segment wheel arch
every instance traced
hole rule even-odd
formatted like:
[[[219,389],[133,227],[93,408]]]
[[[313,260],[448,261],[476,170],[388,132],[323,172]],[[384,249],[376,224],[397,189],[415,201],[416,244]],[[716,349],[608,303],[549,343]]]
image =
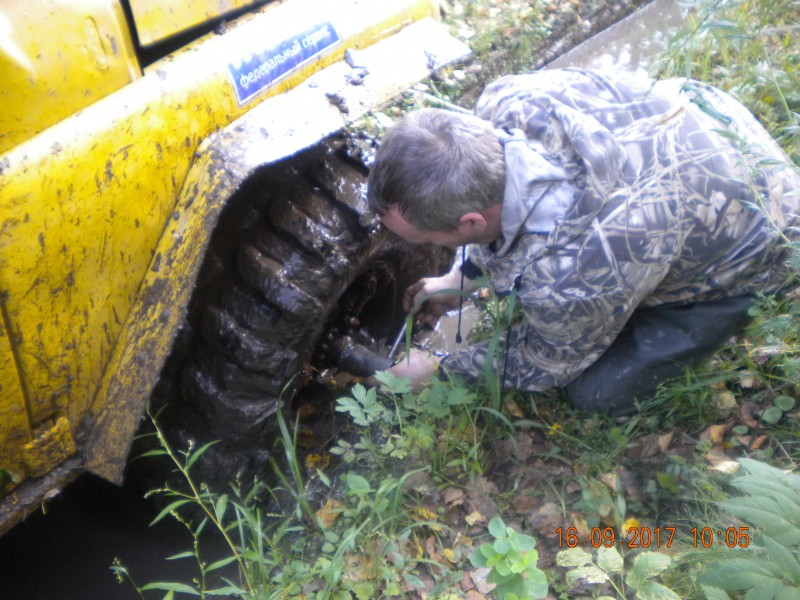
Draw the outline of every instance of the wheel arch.
[[[426,18],[359,52],[359,59],[371,72],[361,85],[347,85],[351,68],[344,61],[331,65],[289,92],[270,98],[199,145],[172,215],[161,237],[129,315],[123,325],[90,412],[84,457],[86,470],[115,483],[121,483],[124,467],[136,429],[185,317],[211,235],[227,202],[250,180],[271,165],[290,158],[320,142],[430,74],[429,54],[434,53],[442,65],[468,56],[468,48],[445,33],[438,23]],[[353,196],[348,200],[357,213],[364,213],[363,197]],[[331,103],[329,96],[334,91],[344,102]]]

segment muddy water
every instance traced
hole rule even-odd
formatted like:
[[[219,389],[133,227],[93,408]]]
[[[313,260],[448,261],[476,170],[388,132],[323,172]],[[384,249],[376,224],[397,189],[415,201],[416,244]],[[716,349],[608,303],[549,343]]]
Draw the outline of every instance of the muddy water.
[[[153,506],[142,498],[142,491],[129,484],[119,488],[87,475],[82,477],[59,496],[49,501],[47,514],[37,513],[0,539],[0,600],[134,600],[138,597],[131,587],[117,584],[108,567],[116,555],[120,556],[141,583],[157,580],[190,581],[197,574],[189,561],[163,561],[166,556],[189,549],[191,541],[181,526],[169,519],[153,527],[148,525],[154,514]],[[649,55],[664,46],[671,29],[680,24],[686,5],[673,0],[655,0],[652,4],[552,63],[551,67],[575,66],[621,70],[630,73],[640,72]],[[430,336],[430,346],[445,351],[454,350],[457,315],[450,315]],[[467,332],[476,312],[470,308],[462,316],[461,332]],[[147,598],[158,598],[164,594],[155,594]]]

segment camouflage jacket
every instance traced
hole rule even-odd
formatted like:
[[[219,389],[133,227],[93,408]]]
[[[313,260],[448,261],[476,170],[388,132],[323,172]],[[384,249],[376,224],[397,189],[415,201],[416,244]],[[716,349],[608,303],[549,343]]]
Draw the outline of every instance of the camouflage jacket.
[[[475,113],[496,126],[505,151],[506,183],[502,207],[502,238],[491,245],[470,247],[469,261],[484,271],[499,294],[516,290],[526,320],[509,332],[508,355],[498,369],[506,372],[505,386],[525,390],[540,390],[569,383],[607,349],[637,307],[680,303],[777,290],[790,276],[784,235],[795,236],[800,202],[800,177],[796,168],[786,168],[787,156],[747,110],[729,96],[699,82],[669,80],[656,83],[613,80],[597,73],[568,69],[505,77],[490,85],[478,100]],[[488,344],[474,344],[447,357],[443,365],[450,373],[472,379],[479,377],[487,360]],[[765,158],[783,162],[779,164],[759,162]]]

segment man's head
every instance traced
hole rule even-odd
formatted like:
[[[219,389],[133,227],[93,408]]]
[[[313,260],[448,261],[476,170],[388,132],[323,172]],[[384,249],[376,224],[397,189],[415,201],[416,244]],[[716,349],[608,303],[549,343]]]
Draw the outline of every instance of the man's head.
[[[423,109],[409,114],[389,129],[378,150],[369,176],[368,189],[368,200],[370,207],[382,216],[392,213],[398,215],[419,230],[429,232],[453,232],[458,229],[463,215],[481,213],[500,204],[503,195],[505,170],[502,147],[490,123],[473,116],[435,109]]]

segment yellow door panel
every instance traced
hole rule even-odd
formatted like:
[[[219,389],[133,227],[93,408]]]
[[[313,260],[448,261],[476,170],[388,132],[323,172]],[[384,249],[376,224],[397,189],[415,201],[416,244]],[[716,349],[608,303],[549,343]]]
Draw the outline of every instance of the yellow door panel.
[[[116,0],[4,0],[0,5],[0,141],[0,153],[123,86],[139,76],[140,72],[122,10]]]
[[[15,358],[12,351],[9,332],[2,319],[0,323],[0,429],[2,433],[0,437],[0,469],[5,469],[21,480],[25,470],[20,450],[32,439],[27,413],[25,407],[25,399],[18,374]],[[0,298],[0,316],[4,316],[4,308]]]
[[[131,7],[140,43],[145,46],[158,42],[187,29],[225,15],[237,9],[265,2],[262,0],[174,0],[165,2],[164,0],[130,0]]]
[[[345,49],[366,46],[431,10],[430,2],[419,0],[376,1],[349,14],[341,8],[358,4],[344,1],[326,4],[327,14],[317,10],[310,27],[306,18],[315,2],[299,1],[270,8],[248,22],[152,66],[143,77],[0,156],[0,292],[5,299],[8,320],[19,342],[15,352],[27,391],[32,429],[46,425],[56,412],[78,427],[95,395],[121,329],[138,294],[147,269],[171,269],[155,251],[163,231],[171,221],[176,201],[199,142],[243,114],[264,98],[290,89],[314,72],[340,58]],[[294,63],[291,69],[279,71],[274,79],[260,77],[274,58],[269,49],[301,44],[323,31],[335,31],[337,40],[309,59]],[[296,114],[298,124],[308,115]],[[159,328],[158,318],[148,326]]]

